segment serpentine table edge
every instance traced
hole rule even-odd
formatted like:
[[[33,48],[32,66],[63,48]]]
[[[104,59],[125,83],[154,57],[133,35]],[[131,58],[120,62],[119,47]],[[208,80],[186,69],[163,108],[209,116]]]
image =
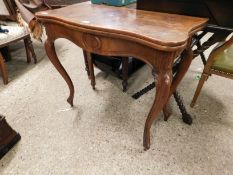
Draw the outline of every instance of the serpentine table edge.
[[[38,19],[45,27],[47,35],[47,39],[45,42],[45,50],[50,60],[57,70],[65,80],[70,90],[70,94],[67,100],[70,105],[73,106],[74,90],[73,82],[60,62],[55,50],[54,41],[59,38],[65,38],[71,41],[88,53],[94,53],[109,56],[133,56],[145,62],[151,67],[157,71],[156,83],[157,82],[155,99],[152,106],[145,123],[143,138],[143,145],[145,150],[150,149],[150,128],[160,112],[167,103],[171,95],[175,90],[187,71],[192,61],[193,55],[190,45],[193,35],[197,32],[201,30],[206,26],[208,19],[192,17],[170,14],[144,11],[133,9],[115,7],[111,7],[103,5],[95,5],[88,2],[84,2],[59,9],[36,13]],[[177,74],[173,78],[172,70],[173,64],[175,60],[181,53],[184,58]],[[92,86],[95,87],[95,81],[92,79]],[[93,77],[94,72],[90,70],[91,77]],[[90,56],[88,56],[89,63],[91,64]]]

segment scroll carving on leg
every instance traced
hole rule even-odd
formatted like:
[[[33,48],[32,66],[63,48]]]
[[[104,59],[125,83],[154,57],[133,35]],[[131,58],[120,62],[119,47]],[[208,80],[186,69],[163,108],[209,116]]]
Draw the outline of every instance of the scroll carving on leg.
[[[156,94],[155,99],[149,114],[146,121],[144,130],[143,143],[144,149],[147,150],[150,148],[150,129],[153,123],[158,116],[159,112],[162,111],[168,100],[173,76],[172,75],[172,68],[173,58],[164,58],[162,55],[161,57],[168,60],[166,63],[166,64],[159,65],[156,70],[158,71],[157,74]]]
[[[48,38],[45,43],[45,49],[48,56],[50,60],[57,70],[59,72],[66,82],[69,88],[70,92],[70,94],[67,100],[68,103],[72,106],[73,106],[74,91],[74,87],[72,82],[69,76],[64,68],[60,62],[58,58],[55,50],[54,41],[51,42]]]

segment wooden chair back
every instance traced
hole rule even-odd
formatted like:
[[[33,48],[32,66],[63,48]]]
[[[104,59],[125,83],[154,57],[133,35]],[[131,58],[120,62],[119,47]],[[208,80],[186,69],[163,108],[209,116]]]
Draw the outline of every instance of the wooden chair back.
[[[3,0],[1,1],[0,2],[0,20],[11,20],[16,21],[16,6],[14,0]]]
[[[224,42],[220,43],[214,48],[209,56],[207,63],[205,66],[204,70],[203,72],[209,75],[214,74],[228,78],[229,78],[233,79],[233,74],[231,74],[227,72],[216,70],[212,68],[213,63],[215,62],[219,55],[220,54],[222,53],[227,49],[233,45],[233,36],[230,36],[232,37],[228,40]],[[233,61],[233,58],[232,59]]]

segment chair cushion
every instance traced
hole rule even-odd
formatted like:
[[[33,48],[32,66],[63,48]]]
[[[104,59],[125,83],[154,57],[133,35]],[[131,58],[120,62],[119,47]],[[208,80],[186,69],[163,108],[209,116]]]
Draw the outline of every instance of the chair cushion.
[[[212,70],[213,69],[221,71],[228,73],[233,74],[233,45],[232,45],[217,57],[216,60],[212,66]]]
[[[10,32],[8,33],[0,33],[0,47],[3,44],[13,41],[21,37],[23,37],[28,34],[27,30],[22,27],[12,25],[10,26],[6,25],[8,26],[5,26],[4,25],[0,27],[3,29],[6,29]]]

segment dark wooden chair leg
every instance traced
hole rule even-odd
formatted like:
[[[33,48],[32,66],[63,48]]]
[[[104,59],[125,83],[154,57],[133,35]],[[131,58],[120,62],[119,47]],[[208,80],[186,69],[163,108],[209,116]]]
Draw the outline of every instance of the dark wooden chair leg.
[[[0,52],[1,52],[3,57],[6,63],[7,62],[11,60],[11,57],[8,46],[6,46],[2,48],[1,47]]]
[[[203,51],[202,53],[201,51],[200,56],[201,58],[204,66],[205,66],[207,62]],[[198,49],[201,48],[201,44],[199,40],[196,45]]]
[[[8,76],[7,69],[6,68],[4,59],[0,51],[0,70],[2,75],[3,81],[3,82],[5,85],[8,84]]]
[[[27,38],[25,39],[24,40],[25,49],[26,51],[27,63],[30,63],[31,61],[31,57],[29,47],[29,43]]]
[[[208,75],[204,73],[202,73],[201,79],[200,79],[196,90],[194,96],[190,105],[191,107],[195,107],[194,106],[200,93],[205,81],[208,79]]]
[[[122,84],[123,88],[123,92],[126,92],[128,87],[128,72],[129,62],[129,58],[127,57],[123,57],[122,60],[122,80],[123,78]]]
[[[84,61],[85,65],[85,69],[87,73],[89,80],[90,78],[90,73],[88,63],[87,54],[85,50],[83,50]]]
[[[90,74],[89,78],[90,76],[92,88],[95,89],[96,82],[95,82],[94,67],[93,60],[91,56],[91,53],[84,51],[86,52],[86,56],[88,64],[88,69]]]
[[[187,112],[186,108],[183,102],[183,100],[180,95],[176,90],[173,94],[173,95],[178,106],[182,115],[182,118],[183,122],[189,125],[193,124],[192,123],[192,119],[191,115]]]
[[[29,62],[30,64],[31,60],[31,55],[34,60],[35,65],[37,62],[36,54],[35,54],[33,45],[30,37],[29,37],[25,39],[24,40],[25,45],[27,56],[27,62]]]

